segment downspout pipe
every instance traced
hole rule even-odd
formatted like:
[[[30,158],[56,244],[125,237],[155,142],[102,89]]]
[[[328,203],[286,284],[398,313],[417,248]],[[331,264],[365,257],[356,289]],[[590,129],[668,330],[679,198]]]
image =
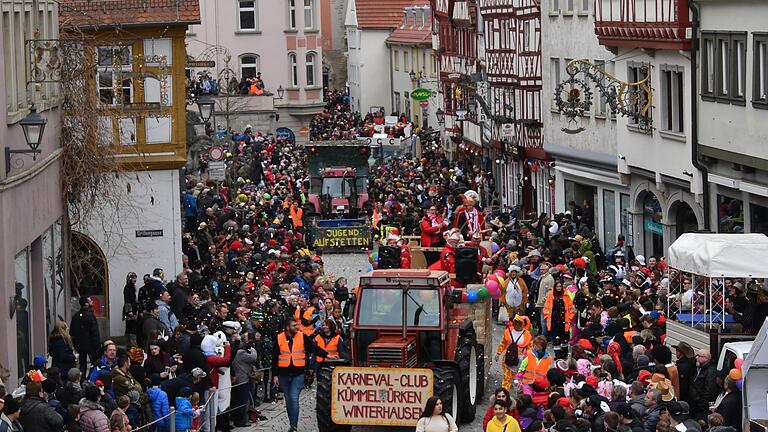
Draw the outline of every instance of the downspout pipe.
[[[710,230],[710,192],[707,167],[699,160],[698,143],[698,81],[697,61],[699,44],[699,40],[698,36],[700,16],[699,6],[695,0],[689,0],[688,4],[693,16],[691,24],[692,31],[691,42],[690,72],[691,86],[691,158],[693,166],[701,173],[702,179],[702,187],[703,199],[702,203],[704,212],[704,230]]]

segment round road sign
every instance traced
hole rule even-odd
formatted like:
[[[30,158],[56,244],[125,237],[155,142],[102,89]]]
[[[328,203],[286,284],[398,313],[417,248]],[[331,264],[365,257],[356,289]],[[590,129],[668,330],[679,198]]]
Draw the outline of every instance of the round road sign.
[[[220,161],[224,159],[224,150],[220,147],[211,147],[209,151],[209,160],[212,161]]]

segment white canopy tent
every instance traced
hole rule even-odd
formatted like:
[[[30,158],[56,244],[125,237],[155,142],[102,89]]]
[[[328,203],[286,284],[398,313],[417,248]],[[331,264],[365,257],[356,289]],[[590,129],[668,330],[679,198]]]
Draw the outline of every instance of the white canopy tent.
[[[668,263],[670,267],[686,272],[702,276],[716,278],[728,277],[749,278],[768,278],[768,268],[765,264],[768,260],[768,237],[762,234],[717,234],[687,233],[682,235],[670,246]]]

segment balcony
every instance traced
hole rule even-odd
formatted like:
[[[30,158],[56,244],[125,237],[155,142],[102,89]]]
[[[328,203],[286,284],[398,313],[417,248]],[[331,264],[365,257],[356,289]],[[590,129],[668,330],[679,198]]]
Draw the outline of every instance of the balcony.
[[[612,47],[623,47],[657,49],[690,50],[691,42],[687,31],[690,26],[690,18],[688,6],[688,0],[596,0],[595,21],[595,32],[601,45]]]

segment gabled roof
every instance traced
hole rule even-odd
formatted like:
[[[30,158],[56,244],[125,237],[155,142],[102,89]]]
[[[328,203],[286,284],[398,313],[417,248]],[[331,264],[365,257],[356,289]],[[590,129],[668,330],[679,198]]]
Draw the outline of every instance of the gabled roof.
[[[387,39],[387,42],[391,43],[428,45],[432,45],[432,30],[431,9],[428,7],[406,7],[404,11],[401,25],[393,31]]]
[[[356,5],[358,28],[363,29],[395,29],[402,23],[403,9],[409,6],[421,6],[429,4],[429,0],[354,0]]]
[[[60,24],[65,27],[94,27],[145,26],[156,25],[193,24],[200,23],[200,9],[199,0],[60,0],[59,13]]]

